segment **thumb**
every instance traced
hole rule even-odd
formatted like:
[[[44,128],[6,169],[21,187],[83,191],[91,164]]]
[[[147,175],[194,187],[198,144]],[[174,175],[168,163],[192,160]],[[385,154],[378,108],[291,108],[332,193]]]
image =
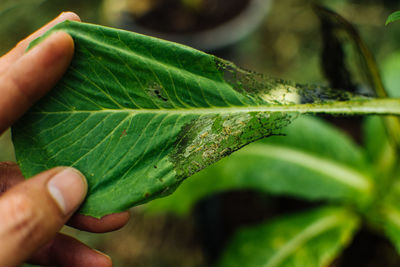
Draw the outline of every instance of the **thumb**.
[[[72,168],[58,167],[42,173],[29,180],[15,186],[0,197],[0,266],[14,266],[23,262],[27,259],[38,249],[50,241],[79,206],[85,197],[87,190],[87,182],[83,175],[78,171]]]

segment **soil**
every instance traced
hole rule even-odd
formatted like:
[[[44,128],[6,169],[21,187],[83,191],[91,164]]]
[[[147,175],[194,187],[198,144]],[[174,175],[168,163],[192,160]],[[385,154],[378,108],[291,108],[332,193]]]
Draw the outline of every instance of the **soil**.
[[[164,33],[176,33],[180,34],[187,33],[199,32],[214,28],[232,19],[242,12],[249,4],[252,0],[201,0],[194,6],[185,5],[182,0],[158,0],[152,7],[152,8],[143,14],[132,14],[137,24],[143,27]]]

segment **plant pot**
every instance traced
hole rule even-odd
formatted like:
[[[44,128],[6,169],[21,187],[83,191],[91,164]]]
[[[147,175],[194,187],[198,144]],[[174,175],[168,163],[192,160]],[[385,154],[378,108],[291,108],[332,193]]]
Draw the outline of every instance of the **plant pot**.
[[[239,41],[254,31],[263,21],[270,8],[272,0],[157,0],[104,0],[102,10],[104,22],[105,24],[180,43],[205,51],[214,51],[231,45]]]

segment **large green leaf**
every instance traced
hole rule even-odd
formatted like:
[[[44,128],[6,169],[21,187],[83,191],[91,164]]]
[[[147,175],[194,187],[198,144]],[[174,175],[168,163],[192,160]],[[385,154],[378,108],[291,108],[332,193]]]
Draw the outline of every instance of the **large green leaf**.
[[[241,230],[236,234],[231,242],[228,246],[218,266],[224,266],[273,267],[277,266],[281,267],[288,266],[328,266],[331,261],[343,250],[351,240],[354,233],[357,229],[359,225],[359,221],[357,217],[344,209],[334,208],[323,208],[304,213],[279,218],[261,225]]]
[[[76,46],[75,56],[67,73],[52,92],[35,106],[14,128],[13,133],[18,161],[24,174],[28,177],[46,169],[59,165],[75,166],[85,174],[89,183],[89,195],[81,210],[82,213],[98,217],[105,214],[124,210],[132,206],[172,192],[181,181],[236,150],[253,141],[276,134],[298,114],[317,112],[339,114],[400,114],[400,101],[393,99],[381,99],[355,98],[347,93],[316,87],[308,87],[269,78],[238,68],[233,64],[190,48],[177,44],[137,34],[94,25],[67,21],[56,26],[34,44],[39,42],[55,31],[66,31],[74,38]]]
[[[365,158],[362,150],[356,145],[342,132],[319,119],[306,116],[296,120],[283,131],[286,136],[273,136],[248,146],[199,173],[183,183],[174,194],[165,198],[156,200],[148,204],[146,208],[147,212],[171,212],[181,215],[187,214],[198,200],[209,195],[233,189],[251,189],[271,194],[289,195],[310,200],[330,200],[350,202],[362,205],[368,203],[374,190],[370,174],[370,164]]]

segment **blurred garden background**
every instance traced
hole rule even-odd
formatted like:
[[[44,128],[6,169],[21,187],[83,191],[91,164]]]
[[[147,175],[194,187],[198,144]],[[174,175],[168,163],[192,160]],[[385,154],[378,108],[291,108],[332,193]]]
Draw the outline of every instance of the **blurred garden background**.
[[[90,234],[65,227],[63,231],[76,237],[91,246],[111,256],[115,266],[144,266],[148,267],[175,266],[189,267],[210,266],[216,261],[234,232],[241,227],[256,224],[283,214],[309,209],[317,204],[287,196],[278,197],[248,189],[244,190],[236,188],[208,196],[190,206],[180,205],[188,200],[181,198],[168,203],[169,208],[163,209],[163,199],[133,209],[130,223],[124,228],[116,232],[104,234]],[[186,35],[183,40],[190,42],[198,32],[209,31],[239,16],[251,1],[231,1],[239,3],[228,15],[224,5],[218,5],[222,1],[202,0],[173,1],[169,0],[85,0],[0,0],[0,54],[4,54],[20,40],[63,11],[75,11],[83,21],[115,27],[126,27],[147,33],[149,28],[156,34],[165,31],[161,36],[175,38]],[[265,0],[263,15],[250,13],[248,31],[226,42],[218,40],[218,46],[207,47],[203,44],[199,47],[233,62],[239,66],[275,77],[310,84],[328,84],[321,70],[321,54],[322,44],[319,19],[313,12],[307,0]],[[356,26],[378,63],[386,88],[396,97],[400,97],[400,23],[385,26],[385,20],[390,13],[400,9],[400,3],[396,0],[327,0],[318,2],[334,10]],[[400,257],[388,240],[363,229],[355,238],[353,244],[342,253],[341,259],[334,262],[331,266],[400,266]],[[359,143],[362,139],[352,125],[357,125],[354,120],[330,118],[332,122],[341,127]],[[238,28],[229,27],[226,36],[237,35]],[[135,19],[139,24],[130,28],[127,14]],[[151,19],[165,13],[170,15],[160,19],[160,25]],[[174,2],[184,2],[186,6],[178,12]],[[191,187],[194,193],[198,190],[206,190],[207,184],[202,188]],[[175,19],[169,26],[162,21]],[[260,20],[253,20],[251,16],[260,16]],[[208,175],[216,175],[214,171]]]

